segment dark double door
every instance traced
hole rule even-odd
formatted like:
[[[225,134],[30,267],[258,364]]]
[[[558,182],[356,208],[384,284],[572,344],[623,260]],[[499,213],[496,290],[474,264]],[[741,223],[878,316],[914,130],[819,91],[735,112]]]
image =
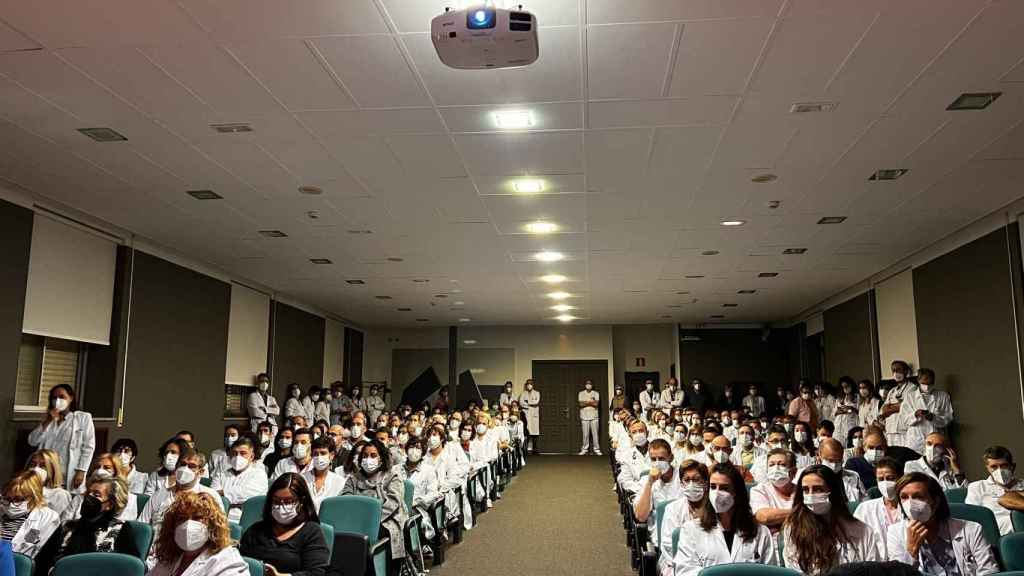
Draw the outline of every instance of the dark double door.
[[[585,380],[590,379],[594,385],[594,389],[600,393],[601,406],[599,410],[600,422],[601,450],[607,450],[607,418],[608,394],[607,361],[581,360],[577,361],[559,360],[535,360],[532,364],[532,373],[537,389],[541,393],[540,412],[541,436],[539,440],[539,450],[544,453],[577,453],[582,446],[582,434],[578,403],[578,393],[584,389]]]

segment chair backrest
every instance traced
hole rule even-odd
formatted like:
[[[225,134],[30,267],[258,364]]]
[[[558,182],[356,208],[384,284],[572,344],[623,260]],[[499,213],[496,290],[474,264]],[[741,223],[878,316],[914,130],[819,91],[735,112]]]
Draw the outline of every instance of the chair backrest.
[[[210,487],[212,483],[212,478],[208,477],[202,477],[204,478],[200,478],[200,483],[201,485],[206,487]]]
[[[152,543],[154,534],[152,525],[146,523],[135,521],[126,521],[121,530],[127,531],[129,541],[132,547],[131,554],[141,560],[145,561],[149,553]]]
[[[233,522],[228,523],[229,526],[230,536],[232,540],[236,542],[240,541],[243,533],[241,526],[237,523]]]
[[[792,569],[783,567],[751,563],[730,563],[726,564],[721,564],[705,568],[699,572],[699,576],[799,576],[801,573]]]
[[[415,492],[415,485],[412,481],[408,479],[404,481],[404,503],[406,510],[411,512],[413,508],[413,504]]]
[[[951,504],[960,504],[965,503],[967,492],[967,488],[952,488],[944,491],[947,501]]]
[[[656,528],[654,532],[656,546],[661,541],[660,532],[663,519],[665,515],[665,510],[670,503],[675,501],[674,499],[661,502],[658,503],[655,510],[656,516]]]
[[[1011,511],[1011,518],[1013,530],[1016,532],[1024,532],[1024,512],[1019,511]]]
[[[851,514],[854,513],[860,504],[860,502],[858,501],[847,501],[847,505],[849,510]]]
[[[680,534],[680,528],[676,527],[673,531],[672,536],[672,554],[674,558],[677,552],[678,544]]]
[[[999,550],[1000,531],[993,512],[986,507],[968,504],[958,504],[950,503],[949,506],[952,517],[963,520],[968,520],[980,523],[987,541],[994,549]]]
[[[363,535],[367,537],[371,547],[377,543],[381,522],[381,503],[376,499],[364,496],[347,495],[326,498],[322,501],[319,514],[320,522],[332,526],[335,532],[345,532]]]
[[[224,513],[227,514],[229,513],[231,506],[231,504],[229,500],[225,496],[221,496],[221,499],[223,507]]]
[[[262,519],[264,505],[266,500],[266,496],[260,495],[249,498],[243,505],[241,517],[239,523],[243,533],[251,526]]]
[[[151,497],[150,495],[142,494],[136,494],[135,497],[136,497],[137,507],[139,514],[141,514]]]
[[[143,561],[131,555],[116,553],[85,553],[64,557],[56,562],[51,576],[145,576],[145,565]]]
[[[1024,570],[1024,532],[1015,532],[1002,537],[1000,543],[1000,551],[1005,570]]]
[[[867,490],[868,495],[870,499],[878,498],[882,496],[880,491],[877,486],[873,486]]]
[[[18,553],[13,554],[15,570],[15,576],[32,576],[34,571],[34,562],[32,558],[26,555]]]
[[[248,557],[243,556],[243,558],[248,565],[249,569],[250,576],[264,576],[264,564],[262,561],[258,560]]]
[[[333,554],[334,538],[335,533],[334,528],[330,525],[321,523],[320,526],[322,530],[326,543],[329,552],[329,556]]]

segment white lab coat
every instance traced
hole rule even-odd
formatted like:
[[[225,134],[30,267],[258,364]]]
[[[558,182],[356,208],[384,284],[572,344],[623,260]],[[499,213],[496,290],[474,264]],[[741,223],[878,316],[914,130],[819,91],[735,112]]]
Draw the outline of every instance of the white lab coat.
[[[147,481],[147,474],[139,471],[136,467],[132,466],[127,475],[127,480],[129,491],[136,494],[141,494],[145,493]]]
[[[173,487],[174,483],[174,474],[161,475],[159,471],[164,470],[163,465],[158,469],[148,474],[144,494],[152,496],[157,492],[161,490],[167,490]]]
[[[948,467],[944,467],[937,473],[928,465],[926,459],[923,457],[915,460],[909,461],[905,464],[904,474],[917,471],[925,474],[936,480],[944,490],[965,487],[967,483],[965,477],[958,481],[953,473]]]
[[[857,398],[850,399],[841,397],[836,400],[832,421],[835,426],[833,437],[845,446],[849,430],[857,426],[861,425],[859,421],[859,410]],[[842,415],[838,413],[840,408],[844,408],[851,411]]]
[[[313,469],[313,461],[311,457],[310,460],[305,466],[301,467],[297,464],[294,458],[290,457],[279,460],[270,478],[271,481],[275,480],[284,473],[293,472],[301,475]]]
[[[220,470],[214,474],[210,488],[215,491],[221,491],[229,503],[228,520],[239,523],[242,513],[242,508],[246,501],[255,496],[266,496],[269,486],[266,470],[262,464],[253,462],[240,473],[229,467]]]
[[[891,510],[885,506],[883,498],[879,497],[861,503],[854,513],[854,517],[872,528],[879,536],[881,552],[885,558],[890,558],[888,547],[888,537],[882,539],[882,535],[886,535],[890,526],[901,521],[901,514],[899,508]]]
[[[519,402],[521,407],[525,412],[527,433],[532,436],[540,435],[540,427],[539,416],[540,392],[535,389],[531,391],[524,391],[520,396]]]
[[[314,401],[309,395],[305,395],[302,399],[301,403],[302,405],[302,413],[305,418],[307,426],[312,426],[315,422],[316,410]]]
[[[270,422],[275,433],[277,428],[277,417],[280,413],[280,408],[275,398],[269,394],[265,396],[256,389],[248,395],[247,402],[247,409],[249,417],[250,429],[256,431],[260,422]]]
[[[989,544],[985,539],[981,525],[972,521],[951,518],[946,521],[946,527],[939,527],[940,538],[948,534],[960,573],[966,576],[980,576],[999,572],[999,568]],[[920,555],[924,549],[923,545],[917,558],[912,558],[907,550],[907,522],[903,520],[890,526],[887,531],[888,559],[898,561],[918,568],[920,564]]]
[[[833,417],[836,403],[835,398],[828,394],[814,399],[814,400],[818,413],[818,421],[824,420],[826,419],[831,421]]]
[[[924,401],[910,398],[919,394],[916,385],[908,381],[904,382],[889,390],[882,405],[893,404],[900,404],[900,411],[891,415],[884,420],[886,436],[889,445],[900,446],[907,446],[906,434],[911,422],[914,421],[914,410],[912,406],[919,405]]]
[[[678,498],[666,506],[663,512],[664,516],[661,520],[660,529],[656,523],[651,533],[653,538],[658,542],[659,551],[658,564],[658,573],[662,576],[672,576],[675,570],[674,553],[672,547],[672,535],[674,531],[697,519],[688,499],[684,498]]]
[[[664,410],[671,410],[677,407],[681,407],[683,403],[685,395],[683,391],[678,389],[673,392],[670,388],[665,388],[661,393],[659,398],[658,407]]]
[[[433,519],[430,518],[428,506],[437,500],[440,496],[440,488],[437,473],[430,463],[421,460],[415,468],[410,470],[405,467],[402,468],[402,473],[406,479],[413,483],[414,487],[413,498],[413,510],[409,510],[410,514],[420,514],[423,519],[423,527],[425,536],[429,540],[433,538],[435,534],[433,523]]]
[[[284,409],[285,411],[285,418],[289,419],[295,416],[303,416],[304,418],[307,416],[301,400],[295,397],[291,397],[286,400]]]
[[[513,392],[502,392],[499,398],[499,406],[504,405],[510,405],[516,398]]]
[[[1005,536],[1013,531],[1011,516],[1011,511],[998,503],[998,499],[1008,491],[1024,491],[1024,480],[1016,479],[1008,489],[994,482],[990,476],[984,479],[972,482],[968,485],[965,503],[982,506],[992,510],[998,523],[1001,535]]]
[[[76,470],[87,471],[91,463],[95,450],[95,431],[91,414],[83,411],[67,412],[62,423],[50,422],[44,427],[41,422],[28,436],[28,444],[37,449],[49,449],[56,452],[63,467],[64,481],[69,490],[78,488],[70,485]]]
[[[387,408],[386,404],[382,396],[380,394],[369,396],[367,403],[368,407],[370,421],[375,421]]]
[[[331,412],[330,411],[330,402],[321,398],[314,406],[314,418],[311,424],[315,424],[316,422],[321,420],[330,423]]]
[[[642,414],[648,414],[652,408],[656,408],[660,398],[659,393],[652,389],[649,391],[646,389],[640,392],[639,397],[639,401],[641,405]],[[641,415],[635,415],[638,417]]]
[[[153,525],[157,531],[167,509],[171,506],[177,493],[175,490],[158,490],[150,499],[138,515],[138,521]],[[189,491],[197,494],[202,493],[211,496],[217,504],[223,511],[223,501],[219,493],[209,487],[204,486],[197,481]],[[154,543],[156,540],[156,534],[154,534]]]
[[[641,483],[649,472],[651,467],[651,463],[647,453],[642,453],[634,447],[630,447],[625,453],[624,459],[620,460],[621,465],[617,480],[621,488],[626,491],[636,493],[642,488]]]
[[[60,518],[57,513],[45,506],[39,506],[31,511],[11,541],[12,551],[34,558],[53,533],[60,525]]]
[[[447,513],[449,519],[454,518],[458,512],[460,504],[454,490],[461,486],[462,494],[463,525],[468,529],[472,527],[472,514],[469,501],[467,487],[467,481],[471,466],[464,452],[457,443],[448,443],[435,455],[428,451],[424,456],[424,462],[432,466],[438,479],[439,490],[445,495],[446,501],[445,505]]]
[[[772,565],[778,565],[775,541],[767,527],[758,524],[755,536],[749,540],[744,540],[741,534],[735,533],[731,550],[727,545],[721,526],[717,525],[709,531],[703,530],[698,520],[685,524],[681,530],[677,552],[674,561],[676,576],[696,576],[703,568],[728,563],[754,563]]]
[[[125,508],[124,508],[117,518],[123,521],[136,521],[140,512],[138,505],[137,494],[129,493]],[[61,516],[61,522],[80,518],[80,510],[83,499],[83,494],[76,494],[73,499],[71,504]]]
[[[217,473],[231,468],[230,457],[227,449],[219,448],[211,452],[210,458],[207,464],[207,467],[210,472],[211,478],[215,477]]]
[[[742,400],[742,405],[749,409],[750,413],[753,418],[758,418],[765,412],[766,406],[765,399],[759,395],[755,396],[747,395]]]
[[[856,521],[845,525],[846,533],[850,536],[851,542],[841,542],[837,543],[839,551],[839,564],[845,564],[857,562],[879,562],[884,560],[879,536],[868,526],[862,522]],[[790,537],[790,532],[789,528],[783,528],[783,563],[785,567],[800,571],[798,550]],[[813,573],[818,574],[825,572],[820,569]]]
[[[179,576],[249,576],[250,572],[247,564],[235,547],[229,546],[212,555],[208,549],[198,556]],[[147,572],[147,576],[177,576],[181,558],[179,557],[176,561],[159,563]]]
[[[792,494],[787,498],[780,494],[770,482],[758,484],[750,489],[749,497],[751,510],[755,515],[760,511],[765,509],[788,510],[792,508],[793,501]]]
[[[854,471],[843,468],[841,471],[845,494],[848,502],[860,502],[867,499],[867,491],[859,475]],[[803,471],[803,467],[797,469],[795,478],[799,479]]]
[[[587,421],[598,420],[599,416],[599,407],[587,406],[579,408],[579,412],[580,420]],[[578,402],[600,401],[600,394],[595,390],[583,390],[578,393]]]
[[[62,518],[64,518],[72,504],[73,500],[71,493],[63,488],[47,488],[43,487],[43,493],[44,501],[47,507],[58,514]]]
[[[311,469],[301,475],[306,482],[318,513],[322,501],[327,498],[341,495],[342,490],[348,477],[342,468],[338,467],[338,472],[328,470],[322,488],[318,490],[315,481],[315,471]]]
[[[900,415],[906,418],[907,424],[906,437],[906,446],[920,453],[924,453],[925,441],[927,436],[933,432],[945,433],[946,428],[954,418],[953,409],[949,395],[944,391],[931,389],[928,394],[921,393],[919,388],[915,388],[915,393],[907,395],[901,406]],[[926,410],[934,415],[932,420],[915,418],[915,414],[918,409]]]

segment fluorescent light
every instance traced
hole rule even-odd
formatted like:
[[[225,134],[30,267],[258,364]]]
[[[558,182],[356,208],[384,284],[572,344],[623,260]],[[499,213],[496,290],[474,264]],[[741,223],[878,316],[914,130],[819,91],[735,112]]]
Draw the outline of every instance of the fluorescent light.
[[[572,295],[565,292],[559,291],[547,293],[547,297],[556,300],[563,300],[568,298]]]
[[[549,251],[542,251],[534,255],[535,259],[542,262],[553,262],[560,261],[564,259],[564,254],[559,252]]]
[[[558,305],[551,306],[550,309],[559,312],[566,312],[575,309],[575,307],[570,305],[564,304],[556,304]]]
[[[526,224],[524,228],[528,233],[539,234],[546,234],[556,232],[559,228],[557,224],[550,222],[538,221]]]
[[[545,188],[545,184],[544,180],[538,179],[525,178],[512,181],[512,187],[515,192],[520,193],[538,193],[543,192]]]
[[[534,117],[532,111],[523,109],[499,110],[493,113],[494,122],[497,128],[506,130],[525,129],[534,126]]]
[[[539,277],[542,282],[554,284],[563,282],[567,280],[565,276],[557,274],[550,274]]]
[[[573,320],[578,319],[574,316],[566,314],[563,314],[558,316],[557,315],[556,319],[562,322],[569,322]]]
[[[746,223],[744,222],[746,221],[738,220],[726,220],[719,223],[723,226],[740,226]]]
[[[462,342],[466,345],[472,345],[477,343],[477,341],[472,339],[467,339],[469,340],[465,340]]]
[[[469,318],[459,318],[459,322],[469,322],[472,320]]]

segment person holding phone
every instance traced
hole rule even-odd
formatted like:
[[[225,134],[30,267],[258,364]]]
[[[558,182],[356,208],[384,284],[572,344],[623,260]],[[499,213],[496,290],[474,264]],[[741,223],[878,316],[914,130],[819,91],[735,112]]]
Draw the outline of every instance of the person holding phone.
[[[923,457],[906,463],[905,469],[906,473],[915,472],[921,472],[933,478],[941,485],[944,490],[966,487],[967,483],[966,477],[960,467],[957,454],[949,445],[948,439],[942,433],[934,432],[927,436]]]

